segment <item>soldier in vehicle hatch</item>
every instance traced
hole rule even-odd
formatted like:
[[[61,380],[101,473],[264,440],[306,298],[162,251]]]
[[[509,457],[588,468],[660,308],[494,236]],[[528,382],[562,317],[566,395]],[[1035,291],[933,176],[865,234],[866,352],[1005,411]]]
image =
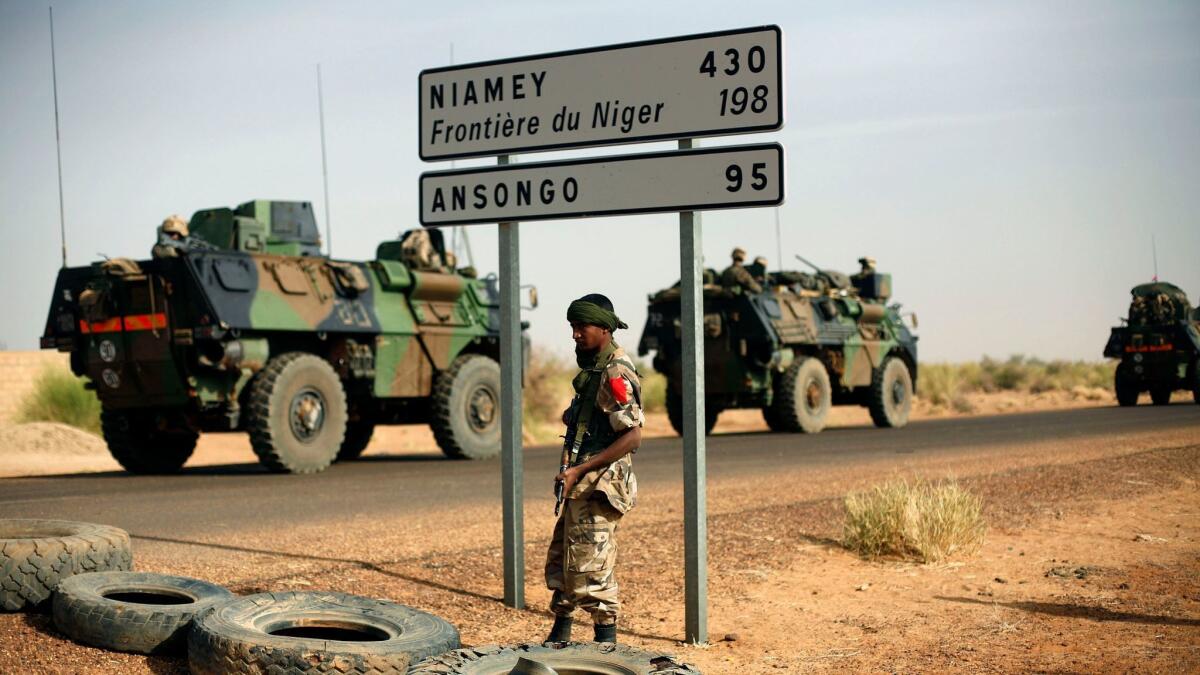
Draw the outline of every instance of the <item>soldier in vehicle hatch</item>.
[[[562,462],[555,483],[560,505],[566,505],[555,527],[547,555],[545,574],[547,586],[553,593],[550,609],[556,617],[547,641],[560,642],[571,640],[572,612],[578,607],[593,615],[595,642],[616,642],[616,628],[620,607],[615,570],[618,550],[615,535],[619,521],[635,505],[637,485],[632,465],[632,454],[639,448],[644,417],[641,405],[641,387],[636,368],[624,351],[611,337],[614,330],[628,327],[615,315],[611,301],[603,295],[589,294],[571,303],[567,311],[580,371],[572,382],[576,395],[562,418],[567,426]]]
[[[733,249],[731,254],[732,262],[721,274],[720,280],[722,286],[729,289],[738,288],[744,291],[756,294],[762,292],[762,287],[753,277],[744,265],[746,253],[741,247]]]
[[[152,248],[152,257],[157,258],[177,257],[182,253],[195,249],[208,249],[212,247],[207,243],[191,237],[189,231],[187,223],[181,216],[174,214],[165,219],[160,226],[158,232],[158,242]]]

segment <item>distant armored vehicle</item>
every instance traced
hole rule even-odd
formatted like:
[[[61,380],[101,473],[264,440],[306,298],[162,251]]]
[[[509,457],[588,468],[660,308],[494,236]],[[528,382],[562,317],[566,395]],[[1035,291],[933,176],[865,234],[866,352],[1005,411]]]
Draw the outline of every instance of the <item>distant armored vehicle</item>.
[[[814,267],[814,274],[790,271],[767,273],[760,261],[744,268],[761,290],[756,292],[737,283],[738,274],[719,274],[712,269],[705,271],[703,328],[706,431],[712,430],[721,411],[732,408],[760,408],[769,427],[776,431],[818,432],[823,428],[831,405],[862,405],[868,407],[875,425],[882,427],[902,427],[908,422],[917,375],[917,339],[900,318],[899,304],[887,305],[891,292],[891,275],[876,272],[873,259],[863,258],[861,272],[852,276]],[[653,367],[668,377],[666,402],[669,419],[678,433],[683,429],[679,284],[650,296],[647,321],[638,349],[640,356],[654,351]]]
[[[334,461],[354,459],[365,449],[377,424],[429,423],[443,452],[450,457],[485,458],[499,450],[498,298],[494,279],[476,280],[470,270],[456,271],[437,231],[413,230],[399,240],[381,242],[372,261],[335,261],[320,255],[320,239],[310,203],[253,200],[237,207],[200,210],[186,224],[177,216],[164,222],[152,260],[115,259],[59,271],[41,347],[69,352],[72,371],[89,379],[102,404],[102,431],[112,454],[129,472],[160,473],[177,471],[192,453],[200,431],[248,431],[257,458],[272,471],[302,473],[321,471]]]
[[[1115,393],[1120,406],[1136,406],[1140,392],[1148,391],[1154,405],[1168,405],[1173,392],[1180,389],[1191,390],[1196,402],[1200,404],[1200,308],[1192,308],[1185,293],[1175,285],[1163,281],[1137,285],[1131,291],[1132,299],[1125,325],[1113,328],[1103,356],[1120,360],[1115,373]]]

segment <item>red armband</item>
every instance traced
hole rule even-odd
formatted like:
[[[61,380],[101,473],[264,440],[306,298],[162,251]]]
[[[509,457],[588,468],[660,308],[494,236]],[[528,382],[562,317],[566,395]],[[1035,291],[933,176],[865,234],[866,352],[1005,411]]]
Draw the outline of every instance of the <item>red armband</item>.
[[[619,404],[624,405],[628,404],[631,398],[632,393],[631,386],[623,377],[617,377],[608,379],[608,384],[614,398]]]

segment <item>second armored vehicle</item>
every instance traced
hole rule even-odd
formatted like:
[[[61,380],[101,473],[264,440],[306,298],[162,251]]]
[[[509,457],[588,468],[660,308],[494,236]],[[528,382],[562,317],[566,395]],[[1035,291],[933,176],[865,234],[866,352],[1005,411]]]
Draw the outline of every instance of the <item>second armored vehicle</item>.
[[[381,242],[372,261],[336,261],[323,256],[311,205],[306,202],[252,201],[235,208],[199,210],[186,225],[180,218],[167,219],[151,260],[116,259],[59,271],[41,347],[69,352],[72,371],[90,379],[102,403],[102,430],[113,456],[131,473],[176,472],[193,452],[199,432],[245,430],[261,463],[273,471],[303,473],[324,470],[332,461],[354,459],[366,448],[377,424],[429,423],[443,452],[450,457],[483,458],[499,452],[498,300],[493,283],[455,269],[437,231],[414,230],[399,240]]]
[[[854,276],[814,268],[816,273],[752,271],[762,292],[716,281],[733,277],[710,269],[705,274],[703,331],[706,429],[711,431],[721,411],[732,408],[760,408],[770,429],[816,433],[823,429],[831,405],[866,405],[877,427],[902,427],[908,422],[917,376],[917,339],[900,318],[899,304],[887,305],[891,295],[891,275],[877,272],[871,259],[862,259],[863,270]],[[654,351],[653,367],[668,377],[666,408],[677,433],[683,428],[679,284],[651,295],[647,322],[638,348],[641,356]]]
[[[1131,291],[1131,303],[1125,325],[1112,328],[1103,356],[1120,360],[1115,373],[1115,393],[1120,406],[1135,406],[1141,392],[1148,392],[1154,405],[1168,405],[1173,392],[1180,389],[1192,391],[1195,402],[1200,403],[1200,308],[1192,308],[1185,293],[1173,284],[1158,281],[1135,286]]]

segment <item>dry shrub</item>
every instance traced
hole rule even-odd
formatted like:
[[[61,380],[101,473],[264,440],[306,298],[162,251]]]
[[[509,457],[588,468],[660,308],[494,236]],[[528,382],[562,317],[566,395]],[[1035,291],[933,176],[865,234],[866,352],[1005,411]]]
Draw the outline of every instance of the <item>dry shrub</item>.
[[[978,550],[983,541],[986,525],[982,517],[982,501],[953,481],[939,481],[894,479],[863,492],[852,493],[845,498],[844,546],[865,557],[895,556],[927,563],[937,562],[957,554],[971,554]]]
[[[530,442],[550,442],[563,433],[562,414],[569,404],[574,392],[570,382],[578,370],[575,365],[547,350],[535,348],[531,353],[523,391],[523,433]]]
[[[60,367],[47,367],[37,377],[34,387],[22,400],[16,416],[16,422],[57,422],[95,433],[100,432],[100,403],[94,392],[84,388],[85,380]]]
[[[966,394],[980,392],[991,393],[1005,391],[1032,393],[1055,391],[1071,391],[1078,387],[1107,388],[1111,386],[1116,362],[1106,361],[1097,362],[1056,360],[1048,361],[1014,354],[1004,361],[986,356],[977,363],[945,364],[941,363],[919,365],[918,396],[935,405],[952,407],[960,411],[969,411],[971,405],[966,399]]]

